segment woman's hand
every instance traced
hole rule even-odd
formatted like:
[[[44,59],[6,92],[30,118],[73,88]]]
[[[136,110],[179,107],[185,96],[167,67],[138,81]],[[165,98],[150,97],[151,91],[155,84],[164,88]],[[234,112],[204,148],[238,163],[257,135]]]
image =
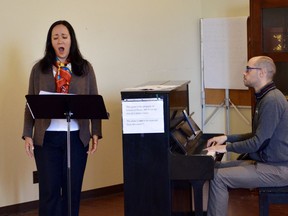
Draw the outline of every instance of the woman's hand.
[[[34,156],[34,146],[32,138],[28,137],[25,137],[25,150],[27,155],[31,158],[35,157]]]
[[[91,148],[87,151],[87,154],[94,154],[96,152],[98,145],[99,140],[97,135],[93,135],[92,140],[92,144]]]

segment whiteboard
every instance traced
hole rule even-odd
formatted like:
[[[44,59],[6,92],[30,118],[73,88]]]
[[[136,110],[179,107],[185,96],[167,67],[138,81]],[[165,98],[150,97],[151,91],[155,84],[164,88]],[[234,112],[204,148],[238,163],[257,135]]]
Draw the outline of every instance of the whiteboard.
[[[243,83],[243,75],[247,62],[247,17],[233,17],[229,18],[209,18],[201,19],[201,52],[202,50],[201,59],[202,75],[204,88],[225,89],[247,89]]]

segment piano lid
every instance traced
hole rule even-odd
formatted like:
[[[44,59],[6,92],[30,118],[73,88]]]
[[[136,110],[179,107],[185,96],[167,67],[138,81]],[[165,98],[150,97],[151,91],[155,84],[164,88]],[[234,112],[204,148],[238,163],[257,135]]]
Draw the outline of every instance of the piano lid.
[[[133,87],[126,88],[120,91],[123,92],[129,92],[134,91],[139,92],[147,92],[145,91],[152,92],[169,92],[189,83],[191,82],[186,80],[180,81],[174,81],[168,80],[170,81],[152,81]]]

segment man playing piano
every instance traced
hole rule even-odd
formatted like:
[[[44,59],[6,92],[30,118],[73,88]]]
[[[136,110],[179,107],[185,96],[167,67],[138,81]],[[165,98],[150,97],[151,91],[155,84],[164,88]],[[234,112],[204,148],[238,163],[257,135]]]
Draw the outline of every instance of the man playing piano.
[[[283,186],[288,185],[288,104],[285,96],[274,86],[273,77],[276,72],[276,68],[272,59],[266,56],[258,56],[250,59],[243,74],[243,78],[245,86],[254,88],[256,100],[255,112],[253,118],[252,133],[237,135],[226,135],[214,137],[208,140],[207,146],[207,150],[218,152],[235,152],[240,154],[247,153],[249,160],[239,160],[216,163],[214,179],[210,183],[207,216],[226,216],[227,214],[229,193],[227,188],[252,188],[274,186]]]

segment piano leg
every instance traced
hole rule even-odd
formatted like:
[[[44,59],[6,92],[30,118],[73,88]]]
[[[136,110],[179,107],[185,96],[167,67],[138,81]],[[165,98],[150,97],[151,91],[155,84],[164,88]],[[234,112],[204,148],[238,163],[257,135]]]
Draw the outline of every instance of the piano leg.
[[[193,189],[194,202],[195,216],[203,216],[203,187],[206,180],[191,180],[191,184]]]

